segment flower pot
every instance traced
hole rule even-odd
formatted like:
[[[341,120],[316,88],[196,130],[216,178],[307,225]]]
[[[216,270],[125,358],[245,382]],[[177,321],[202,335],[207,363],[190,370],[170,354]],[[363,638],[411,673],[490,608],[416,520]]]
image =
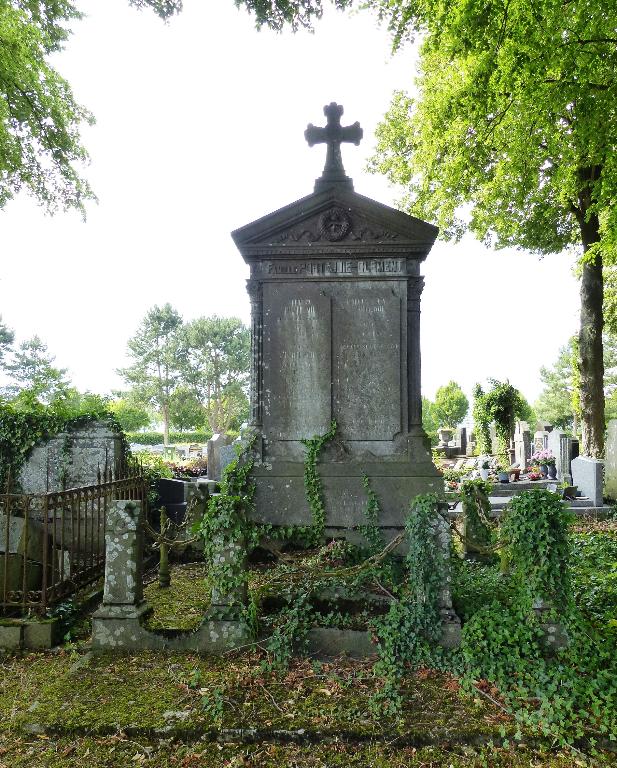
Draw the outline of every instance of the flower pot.
[[[539,468],[540,469],[540,473],[544,476],[542,477],[547,477],[548,475],[548,466],[545,464],[541,464]]]
[[[490,469],[482,469],[481,467],[480,472],[480,476],[483,481],[487,481],[489,477],[490,471]]]
[[[547,466],[548,470],[548,478],[553,480],[557,478],[557,473],[556,466],[555,464],[551,464]]]
[[[509,483],[509,473],[507,472],[500,472],[502,471],[498,472],[498,481],[501,483]]]

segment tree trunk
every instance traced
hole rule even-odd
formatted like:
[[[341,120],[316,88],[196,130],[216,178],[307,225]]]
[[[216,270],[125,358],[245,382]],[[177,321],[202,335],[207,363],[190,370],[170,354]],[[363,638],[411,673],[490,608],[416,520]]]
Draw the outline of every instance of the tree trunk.
[[[580,291],[581,303],[579,341],[580,367],[580,395],[582,438],[582,446],[581,455],[597,458],[603,458],[605,423],[603,346],[602,340],[603,322],[603,283],[602,260],[599,254],[594,259],[583,264]],[[586,222],[583,213],[579,218],[583,246],[585,254],[592,245],[600,240],[598,217],[593,213]]]
[[[164,403],[162,408],[163,422],[163,440],[165,446],[169,445],[169,423],[170,419],[169,412],[169,403]]]

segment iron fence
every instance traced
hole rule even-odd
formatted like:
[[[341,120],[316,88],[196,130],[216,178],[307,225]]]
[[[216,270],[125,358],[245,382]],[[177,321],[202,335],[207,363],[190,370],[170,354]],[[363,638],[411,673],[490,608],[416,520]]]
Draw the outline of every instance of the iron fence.
[[[114,500],[125,499],[140,501],[147,516],[148,484],[138,466],[131,469],[124,468],[120,478],[114,477],[111,469],[99,474],[95,485],[42,494],[0,494],[0,610],[6,614],[31,611],[43,615],[48,607],[65,599],[80,589],[96,581],[103,574],[105,559],[105,524],[107,509]]]

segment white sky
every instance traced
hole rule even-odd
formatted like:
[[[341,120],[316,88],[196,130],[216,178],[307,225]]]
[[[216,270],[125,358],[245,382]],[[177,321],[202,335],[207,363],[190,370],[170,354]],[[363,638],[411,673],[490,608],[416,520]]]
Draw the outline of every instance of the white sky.
[[[334,100],[345,106],[344,125],[359,120],[365,131],[361,147],[343,146],[343,161],[357,191],[391,206],[399,194],[386,181],[363,170],[375,146],[374,131],[396,88],[412,89],[415,58],[411,47],[391,59],[387,34],[366,11],[352,17],[328,11],[313,35],[256,31],[251,17],[228,0],[185,0],[185,11],[166,26],[150,12],[137,12],[124,0],[82,0],[87,19],[77,23],[66,51],[56,58],[56,65],[73,86],[78,99],[96,115],[97,125],[82,132],[93,162],[85,171],[101,202],[90,205],[86,224],[75,212],[48,217],[26,196],[10,203],[0,215],[0,312],[20,341],[38,333],[79,388],[104,393],[123,386],[114,369],[126,365],[126,343],[151,305],[169,302],[188,320],[204,314],[236,315],[249,322],[249,305],[244,286],[248,272],[230,237],[230,231],[310,193],[326,159],[324,146],[309,149],[302,135],[308,122],[323,125],[322,105]],[[533,401],[540,392],[539,367],[553,362],[559,349],[576,330],[578,321],[578,285],[571,273],[571,256],[536,257],[517,251],[491,252],[469,237],[456,246],[438,241],[425,263],[426,284],[422,309],[423,393],[432,398],[437,387],[455,378],[467,392],[486,377],[508,379]]]

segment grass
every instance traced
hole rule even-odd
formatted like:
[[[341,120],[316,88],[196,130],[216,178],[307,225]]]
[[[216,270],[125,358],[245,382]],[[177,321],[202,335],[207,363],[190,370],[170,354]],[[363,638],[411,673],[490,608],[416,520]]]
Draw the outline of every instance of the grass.
[[[54,651],[26,653],[0,657],[0,768],[45,768],[155,766],[159,768],[300,766],[304,768],[436,766],[515,768],[560,767],[615,764],[615,756],[604,754],[592,759],[574,750],[553,751],[533,740],[515,745],[511,737],[515,723],[501,710],[497,691],[485,688],[495,703],[481,693],[464,695],[454,677],[429,670],[410,671],[403,680],[405,706],[400,718],[373,715],[368,702],[381,683],[372,673],[372,660],[356,661],[341,658],[327,663],[308,659],[294,661],[286,673],[263,672],[263,654],[256,649],[221,657],[145,652],[123,656],[92,656],[88,651],[87,636]],[[574,542],[577,558],[572,572],[577,598],[596,622],[608,617],[615,604],[614,580],[597,577],[616,569],[617,523],[612,522],[577,524]],[[154,609],[149,628],[194,629],[209,604],[203,564],[174,566],[171,587],[162,591],[155,580],[146,587],[146,596]],[[486,568],[471,565],[459,580],[460,599],[471,615],[476,609],[470,596],[481,581],[487,596],[503,586]]]

